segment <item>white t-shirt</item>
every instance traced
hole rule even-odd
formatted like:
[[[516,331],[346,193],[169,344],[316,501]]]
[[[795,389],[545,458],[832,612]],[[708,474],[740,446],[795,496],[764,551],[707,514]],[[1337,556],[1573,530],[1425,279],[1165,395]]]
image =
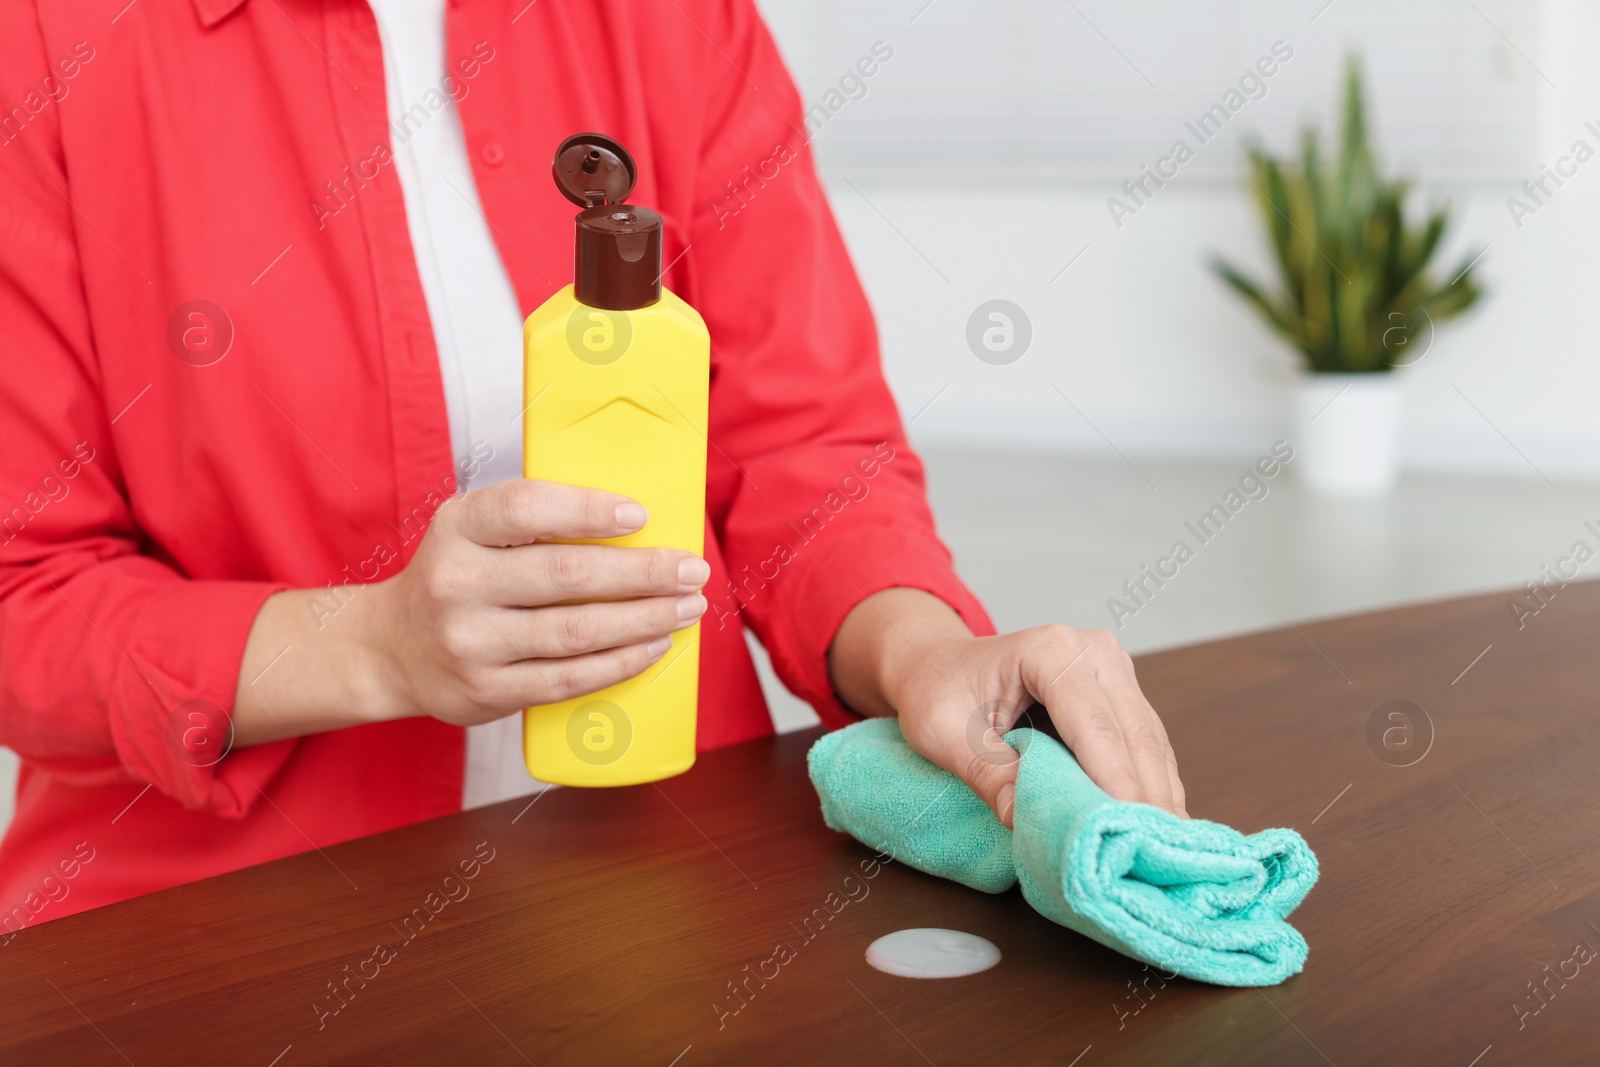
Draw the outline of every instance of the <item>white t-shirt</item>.
[[[438,349],[456,472],[469,471],[465,488],[473,489],[521,475],[522,313],[479,203],[457,105],[446,88],[445,0],[369,0],[378,24],[383,52],[392,151],[403,191],[410,235]],[[463,808],[472,808],[539,791],[546,786],[528,774],[521,753],[521,716],[516,715],[467,729]],[[444,100],[444,106],[421,122],[397,126],[393,120],[421,101],[431,88]]]

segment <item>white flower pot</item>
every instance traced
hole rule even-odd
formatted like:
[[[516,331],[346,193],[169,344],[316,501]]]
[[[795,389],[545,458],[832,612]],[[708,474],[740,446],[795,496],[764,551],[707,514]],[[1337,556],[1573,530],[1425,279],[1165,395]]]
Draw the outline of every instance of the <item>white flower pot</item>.
[[[1399,477],[1399,438],[1402,396],[1394,372],[1354,374],[1310,374],[1301,379],[1296,391],[1294,419],[1290,442],[1296,453],[1292,465],[1301,484],[1315,494],[1332,497],[1377,497],[1391,492]]]

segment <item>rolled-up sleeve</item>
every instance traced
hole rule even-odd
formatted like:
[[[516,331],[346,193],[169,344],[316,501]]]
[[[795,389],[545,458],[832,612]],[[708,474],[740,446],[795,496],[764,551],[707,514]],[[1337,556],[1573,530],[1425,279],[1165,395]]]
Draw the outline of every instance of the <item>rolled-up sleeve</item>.
[[[43,106],[20,134],[8,127],[0,151],[0,311],[6,357],[0,380],[0,742],[53,776],[85,784],[145,781],[189,807],[240,817],[293,749],[293,741],[241,750],[216,763],[182,743],[191,711],[211,721],[232,711],[245,642],[260,606],[280,585],[262,582],[192,580],[161,560],[141,538],[113,445],[113,419],[103,396],[76,241],[105,239],[75,213],[60,148],[55,107]],[[49,73],[36,26],[21,5],[9,5],[0,30],[0,100],[27,100]]]
[[[721,88],[713,97],[684,273],[711,333],[713,350],[709,464],[713,518],[730,572],[727,588],[707,590],[713,604],[704,625],[716,627],[735,612],[755,629],[783,682],[834,727],[853,720],[832,689],[827,670],[827,650],[849,610],[873,593],[892,586],[924,589],[951,605],[975,633],[993,633],[988,614],[956,574],[927,504],[922,463],[907,445],[903,424],[883,376],[872,315],[816,176],[798,94],[763,23],[748,0],[732,0],[714,32],[727,63],[715,64]]]

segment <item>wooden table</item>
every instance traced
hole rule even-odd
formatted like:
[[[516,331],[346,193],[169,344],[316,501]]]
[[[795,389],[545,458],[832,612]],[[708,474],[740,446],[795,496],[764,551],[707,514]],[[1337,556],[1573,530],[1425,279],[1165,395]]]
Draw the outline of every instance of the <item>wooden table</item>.
[[[1177,744],[1193,812],[1248,830],[1287,824],[1305,834],[1322,861],[1322,881],[1293,918],[1312,946],[1304,974],[1261,992],[1150,980],[1141,966],[1038,917],[1016,893],[988,897],[890,863],[865,876],[871,852],[822,826],[802,762],[814,731],[708,753],[688,775],[657,785],[609,791],[561,790],[315,851],[28,929],[6,949],[0,983],[0,1062],[8,1064],[504,1064],[906,1063],[1478,1065],[1600,1063],[1600,585],[1570,585],[1519,629],[1504,594],[1317,623],[1142,657],[1138,672]],[[862,951],[876,936],[911,926],[945,926],[986,936],[1004,951],[1002,964],[978,977],[919,983],[870,970]]]

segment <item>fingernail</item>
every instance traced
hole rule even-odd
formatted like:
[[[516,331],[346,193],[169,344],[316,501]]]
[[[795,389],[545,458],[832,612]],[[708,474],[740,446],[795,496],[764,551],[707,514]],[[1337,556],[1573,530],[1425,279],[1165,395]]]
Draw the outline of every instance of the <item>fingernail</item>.
[[[680,584],[697,587],[703,585],[708,579],[710,575],[709,564],[699,557],[687,557],[680,561],[678,571]]]
[[[1002,822],[1010,827],[1013,821],[1015,787],[1013,783],[1008,782],[1000,788],[997,794],[997,804]]]
[[[617,505],[615,512],[615,517],[618,527],[627,530],[636,530],[642,528],[648,520],[648,512],[642,505],[631,501]]]
[[[661,657],[671,646],[672,642],[670,638],[666,637],[661,637],[651,642],[645,647],[652,660]]]
[[[707,608],[707,600],[703,595],[696,593],[678,598],[676,605],[676,614],[679,621],[687,622],[699,618]]]

